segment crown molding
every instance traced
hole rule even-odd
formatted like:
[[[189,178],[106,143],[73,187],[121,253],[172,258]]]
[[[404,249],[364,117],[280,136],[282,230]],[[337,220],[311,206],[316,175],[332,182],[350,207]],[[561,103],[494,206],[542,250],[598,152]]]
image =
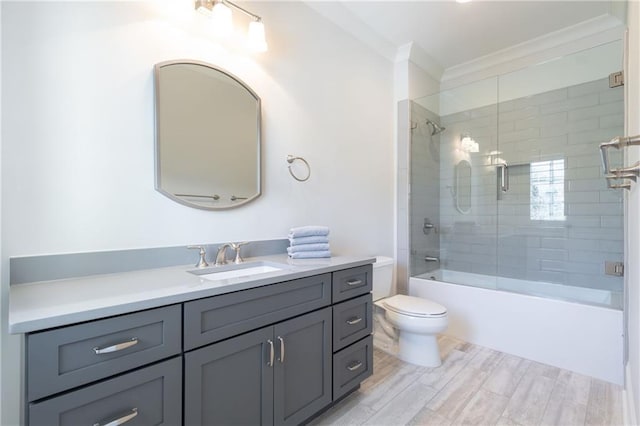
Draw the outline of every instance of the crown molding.
[[[505,66],[514,70],[548,59],[619,39],[623,37],[625,27],[618,17],[609,14],[605,14],[589,20],[495,52],[481,57],[474,60],[445,69],[441,81],[444,86],[455,86],[460,82],[474,76],[473,81],[479,78],[487,78],[493,75],[510,71],[505,70]],[[502,69],[498,72],[493,72],[498,68]]]
[[[357,39],[388,60],[394,62],[396,61],[397,51],[397,47],[392,43],[380,35],[343,5],[339,2],[319,1],[306,0],[304,2],[307,6],[315,11],[337,26],[342,30],[350,34]]]
[[[445,70],[438,62],[415,43],[411,43],[411,47],[409,60],[415,64],[436,80],[441,80]]]

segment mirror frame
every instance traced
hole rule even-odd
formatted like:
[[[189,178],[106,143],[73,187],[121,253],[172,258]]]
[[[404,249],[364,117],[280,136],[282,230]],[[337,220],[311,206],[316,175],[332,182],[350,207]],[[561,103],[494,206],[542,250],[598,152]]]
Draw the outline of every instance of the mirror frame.
[[[236,208],[244,205],[254,200],[262,195],[262,143],[261,120],[261,100],[255,91],[240,79],[231,73],[219,67],[202,61],[186,59],[164,61],[154,65],[154,71],[154,127],[155,131],[154,154],[155,189],[163,195],[180,204],[197,209],[214,211],[219,210],[226,210]],[[161,178],[160,121],[159,123],[160,110],[159,73],[162,67],[173,65],[179,65],[179,64],[203,66],[214,70],[233,80],[243,88],[256,100],[257,116],[256,122],[257,148],[257,192],[252,196],[229,205],[219,206],[206,206],[191,202],[173,194],[161,188]]]

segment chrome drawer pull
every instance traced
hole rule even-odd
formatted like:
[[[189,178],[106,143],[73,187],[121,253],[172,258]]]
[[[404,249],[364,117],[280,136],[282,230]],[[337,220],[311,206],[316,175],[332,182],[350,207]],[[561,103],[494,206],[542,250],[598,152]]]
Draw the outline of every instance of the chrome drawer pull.
[[[270,354],[269,361],[267,365],[270,367],[273,367],[274,365],[274,358],[275,354],[273,341],[269,339],[267,341],[270,346]]]
[[[278,340],[280,341],[280,359],[279,359],[281,363],[284,363],[285,355],[285,350],[284,341],[282,337],[278,336]]]
[[[362,367],[363,363],[358,361],[357,361],[346,367],[349,371],[354,371]]]
[[[358,279],[356,280],[348,280],[347,283],[348,286],[355,286],[360,285],[364,282],[363,281]]]
[[[359,317],[353,317],[345,321],[349,325],[353,325],[357,324],[362,321],[363,318]]]
[[[131,413],[105,424],[99,423],[94,423],[94,425],[92,426],[117,426],[122,425],[136,417],[138,415],[138,411],[137,408],[133,408]]]
[[[93,348],[95,354],[103,354],[115,352],[120,351],[135,345],[138,344],[138,340],[135,336],[129,341],[110,346],[102,348],[96,347]]]

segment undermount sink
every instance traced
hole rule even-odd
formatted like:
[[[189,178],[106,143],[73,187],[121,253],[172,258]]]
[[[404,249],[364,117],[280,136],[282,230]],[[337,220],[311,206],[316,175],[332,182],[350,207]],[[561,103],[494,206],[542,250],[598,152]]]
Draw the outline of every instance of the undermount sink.
[[[238,264],[233,264],[187,271],[201,278],[214,281],[235,278],[248,278],[262,274],[290,269],[290,265],[271,262],[260,261],[258,262],[250,262]]]

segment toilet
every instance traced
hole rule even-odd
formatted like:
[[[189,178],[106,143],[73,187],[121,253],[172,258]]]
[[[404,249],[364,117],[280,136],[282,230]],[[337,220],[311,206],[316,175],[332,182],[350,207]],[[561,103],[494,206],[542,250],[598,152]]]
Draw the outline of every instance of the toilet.
[[[381,325],[383,330],[390,325],[398,331],[398,357],[404,361],[421,366],[436,367],[442,365],[437,342],[437,334],[446,330],[448,323],[447,311],[444,306],[426,299],[403,295],[393,295],[393,259],[386,257],[376,257],[376,261],[373,265],[373,303],[384,311],[384,316],[379,315],[377,320],[389,322]]]

